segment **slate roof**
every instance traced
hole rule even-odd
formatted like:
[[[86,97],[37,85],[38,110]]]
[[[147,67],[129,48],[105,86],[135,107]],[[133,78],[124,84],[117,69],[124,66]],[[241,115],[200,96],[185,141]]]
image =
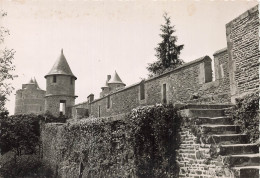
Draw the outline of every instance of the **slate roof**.
[[[66,75],[74,77],[76,79],[77,79],[73,73],[72,72],[65,57],[63,53],[63,50],[61,50],[61,53],[59,57],[56,61],[49,73],[46,76],[45,74],[45,79],[47,76],[54,75]]]
[[[120,78],[116,71],[115,72],[114,74],[108,82],[108,84],[121,84],[125,85]]]

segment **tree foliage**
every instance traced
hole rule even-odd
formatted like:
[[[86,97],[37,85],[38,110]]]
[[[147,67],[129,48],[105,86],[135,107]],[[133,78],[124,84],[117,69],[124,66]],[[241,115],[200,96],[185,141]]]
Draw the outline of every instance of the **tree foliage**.
[[[2,154],[4,152],[11,151],[15,152],[15,155],[20,156],[24,153],[27,152],[31,153],[36,152],[36,146],[39,145],[39,139],[40,133],[39,124],[39,120],[37,116],[33,114],[28,114],[30,115],[16,115],[8,117],[5,115],[1,118],[0,122],[1,126],[0,142]]]
[[[167,13],[164,14],[165,24],[161,26],[162,35],[161,33],[160,35],[163,41],[158,44],[158,47],[155,48],[156,52],[157,61],[153,63],[149,64],[147,68],[150,73],[150,76],[157,75],[161,74],[169,70],[171,70],[183,64],[183,60],[179,59],[180,51],[183,49],[184,45],[176,45],[177,39],[177,37],[173,35],[174,31],[175,33],[174,26],[171,25],[171,21],[170,17],[168,17]]]
[[[55,117],[49,113],[42,115],[28,114],[24,114],[9,116],[7,111],[5,111],[0,113],[0,131],[1,129],[0,138],[0,142],[1,152],[4,153],[9,151],[13,151],[17,157],[23,154],[27,154],[36,153],[40,145],[40,123],[60,122],[64,123],[67,119],[65,116]]]
[[[0,28],[0,47],[1,45],[0,52],[0,112],[6,111],[5,104],[7,100],[7,96],[12,92],[13,88],[10,83],[10,80],[13,80],[16,76],[12,73],[15,69],[15,67],[13,63],[14,55],[15,51],[13,49],[9,49],[3,46],[5,37],[9,35],[9,30],[2,26]],[[0,14],[1,21],[7,14],[5,12],[1,11]]]

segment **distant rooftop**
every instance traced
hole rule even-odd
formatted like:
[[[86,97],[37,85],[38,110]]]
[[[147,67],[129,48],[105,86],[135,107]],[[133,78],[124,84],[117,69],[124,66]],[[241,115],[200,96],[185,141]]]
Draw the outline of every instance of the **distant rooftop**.
[[[115,71],[114,75],[110,78],[112,79],[108,81],[108,84],[124,84],[125,85],[122,81],[120,77],[119,76],[116,71]]]

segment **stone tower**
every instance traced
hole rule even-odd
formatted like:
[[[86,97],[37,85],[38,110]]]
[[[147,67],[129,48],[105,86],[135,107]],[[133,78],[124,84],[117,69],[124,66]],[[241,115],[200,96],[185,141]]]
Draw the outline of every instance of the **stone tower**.
[[[123,83],[121,79],[117,73],[116,70],[114,74],[108,82],[108,84],[107,82],[110,91],[114,91],[118,89],[124,88],[125,87],[125,83]]]
[[[22,85],[22,89],[17,90],[16,93],[15,106],[15,110],[14,114],[28,114],[32,113],[36,114],[40,114],[44,113],[44,109],[45,101],[44,102],[45,91],[41,89],[40,88],[35,78],[33,79],[32,79],[27,83]]]
[[[57,60],[50,71],[46,76],[45,74],[46,81],[46,85],[45,106],[45,111],[48,111],[55,116],[64,115],[70,117],[71,114],[70,107],[74,105],[75,103],[75,98],[78,96],[75,96],[75,80],[77,79],[72,72],[65,57],[63,53],[63,50],[61,50],[61,53]]]
[[[111,75],[107,75],[107,79],[103,86],[101,88],[102,90],[100,94],[100,97],[103,97],[110,93],[115,91],[119,89],[121,89],[125,87],[125,83],[123,83],[121,79],[117,73],[116,70],[114,74],[111,79]]]

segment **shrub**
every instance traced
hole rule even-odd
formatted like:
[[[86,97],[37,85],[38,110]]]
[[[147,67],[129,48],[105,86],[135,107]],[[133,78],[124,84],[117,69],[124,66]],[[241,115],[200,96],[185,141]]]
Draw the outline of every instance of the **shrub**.
[[[172,105],[157,105],[153,106],[140,107],[132,110],[128,117],[128,121],[130,128],[131,135],[132,133],[134,150],[136,171],[138,177],[177,177],[178,167],[176,161],[176,150],[179,145],[180,116],[178,114],[176,109],[174,109]]]
[[[234,123],[240,126],[241,127],[241,131],[249,135],[250,140],[251,144],[259,139],[259,123],[260,119],[259,114],[259,92],[254,92],[256,93],[249,94],[242,98],[236,99],[236,105],[231,109],[230,114]]]
[[[18,157],[16,160],[12,159],[3,165],[1,165],[0,172],[0,176],[4,178],[17,177],[29,177],[33,178],[34,177],[36,178],[53,177],[53,173],[49,167],[38,158],[38,156],[34,155],[25,155]]]

